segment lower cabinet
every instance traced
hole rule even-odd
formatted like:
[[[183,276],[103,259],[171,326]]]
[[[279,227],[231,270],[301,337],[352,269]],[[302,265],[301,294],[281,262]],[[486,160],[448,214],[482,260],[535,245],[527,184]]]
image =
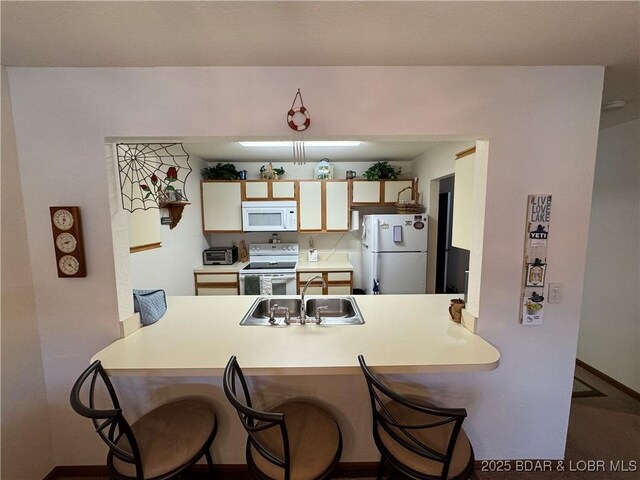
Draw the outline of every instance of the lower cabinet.
[[[316,272],[298,272],[298,294],[300,294],[308,280],[318,275],[322,276],[327,286],[323,288],[322,283],[319,279],[314,280],[307,289],[306,293],[309,295],[351,295],[352,291],[352,271],[333,271],[325,272],[320,271]]]
[[[239,295],[239,279],[237,273],[194,273],[195,285],[195,295]]]

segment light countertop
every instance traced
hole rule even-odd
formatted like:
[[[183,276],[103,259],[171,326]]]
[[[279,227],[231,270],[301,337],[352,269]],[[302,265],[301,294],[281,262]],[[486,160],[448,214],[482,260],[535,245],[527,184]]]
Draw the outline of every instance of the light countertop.
[[[248,262],[241,262],[239,261],[234,264],[230,265],[202,265],[194,269],[194,273],[237,273],[244,267],[250,263]]]
[[[448,315],[450,295],[379,295],[355,297],[366,323],[362,325],[340,325],[240,326],[239,322],[255,300],[256,296],[188,296],[168,297],[168,310],[164,317],[152,325],[143,327],[125,338],[119,339],[96,354],[92,360],[100,359],[110,375],[221,376],[230,355],[237,355],[246,375],[274,375],[351,374],[360,373],[356,355],[364,354],[368,364],[381,373],[485,371],[497,368],[500,356],[497,349],[461,325],[450,321]]]
[[[353,265],[349,262],[347,253],[342,253],[326,254],[320,253],[319,258],[317,262],[308,262],[307,257],[305,252],[304,256],[301,256],[297,265],[296,270],[298,272],[333,271],[353,271]],[[237,262],[232,265],[204,265],[193,269],[194,273],[237,273],[250,262]]]
[[[301,255],[296,268],[297,272],[333,271],[353,271],[353,267],[348,258],[348,254],[344,253],[339,253],[327,254],[319,253],[319,257],[317,262],[308,262],[306,253]]]

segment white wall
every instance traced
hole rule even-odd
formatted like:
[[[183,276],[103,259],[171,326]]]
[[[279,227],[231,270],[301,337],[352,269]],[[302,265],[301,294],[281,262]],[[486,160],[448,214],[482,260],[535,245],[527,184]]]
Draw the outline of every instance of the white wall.
[[[640,122],[637,120],[601,130],[598,143],[586,269],[578,349],[578,358],[636,391],[640,391],[640,219]]]
[[[202,231],[200,181],[200,170],[204,164],[199,158],[191,156],[189,160],[192,167],[192,173],[187,177],[185,188],[190,204],[184,208],[182,218],[176,227],[172,229],[167,225],[160,225],[162,247],[130,254],[132,283],[133,288],[144,289],[164,288],[167,295],[194,295],[193,269],[202,265],[202,251],[209,246]],[[160,216],[168,216],[167,209],[155,210],[160,223]]]
[[[313,118],[314,136],[459,135],[463,138],[491,139],[487,186],[481,286],[477,281],[481,335],[502,351],[499,369],[485,373],[417,376],[413,379],[438,390],[445,404],[467,407],[470,415],[466,424],[478,458],[562,458],[565,445],[580,313],[591,194],[604,68],[594,67],[226,67],[210,68],[9,69],[31,259],[47,389],[55,437],[55,464],[103,463],[103,452],[88,423],[74,415],[68,407],[68,391],[75,377],[95,352],[118,337],[118,317],[111,229],[103,146],[105,136],[289,136],[282,114],[289,106],[291,93],[301,86]],[[518,319],[525,201],[528,193],[554,194],[553,237],[549,243],[547,278],[565,283],[564,303],[546,306],[545,325],[535,328],[521,326]],[[84,225],[90,276],[77,281],[57,280],[53,259],[47,206],[59,202],[81,205],[88,221]],[[379,457],[369,442],[363,451],[345,447],[344,461],[372,461]],[[219,441],[219,461],[231,462],[241,456],[236,442]],[[362,418],[346,418],[345,430],[357,438],[371,435],[359,422],[368,414],[362,407]],[[337,402],[346,395],[337,390],[329,390]],[[138,399],[153,394],[145,388],[138,389]]]
[[[415,176],[419,178],[419,189],[421,196],[421,201],[428,215],[428,248],[427,283],[427,293],[435,293],[435,284],[437,260],[435,253],[437,248],[438,214],[440,189],[431,187],[438,187],[437,180],[454,174],[455,168],[455,154],[474,146],[476,142],[470,141],[462,141],[460,142],[448,142],[437,145],[412,161],[412,170]]]
[[[302,165],[294,165],[291,158],[287,158],[280,162],[272,162],[274,169],[280,167],[285,168],[285,175],[280,179],[314,179],[314,169],[317,164],[318,160],[307,158],[306,164]],[[376,162],[359,162],[331,162],[334,168],[334,179],[345,179],[347,170],[352,170],[356,172],[358,178],[362,178],[363,172]],[[260,168],[263,166],[267,167],[269,162],[229,162],[234,164],[238,170],[247,170],[248,174],[247,179],[260,179]],[[400,178],[412,177],[412,161],[391,161],[388,163],[396,169],[401,168]],[[217,162],[205,162],[205,166],[215,166]],[[220,163],[228,163],[223,161]]]
[[[1,225],[2,231],[1,311],[2,323],[1,350],[2,378],[1,385],[1,426],[2,448],[0,477],[7,480],[43,478],[55,465],[54,461],[42,359],[27,238],[15,136],[6,70],[2,66],[2,153],[1,201],[2,207]],[[50,238],[48,246],[53,251]]]

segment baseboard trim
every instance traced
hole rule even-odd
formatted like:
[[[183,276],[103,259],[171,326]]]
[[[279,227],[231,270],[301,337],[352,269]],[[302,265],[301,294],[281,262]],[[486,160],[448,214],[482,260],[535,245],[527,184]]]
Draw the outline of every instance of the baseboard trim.
[[[62,477],[103,477],[107,476],[107,468],[103,465],[68,465],[64,466],[57,466],[52,469],[50,473],[45,476],[42,480],[56,480]],[[377,472],[378,462],[346,462],[344,463],[339,463],[335,471],[335,476],[356,478],[365,477],[375,477]],[[218,478],[233,480],[252,480],[246,464],[219,464],[214,466],[215,473]],[[207,476],[208,472],[207,466],[203,464],[199,464],[189,468],[189,473],[199,476]]]
[[[64,465],[54,467],[48,475],[42,480],[56,480],[61,477],[81,477],[88,476],[103,477],[107,476],[107,469],[105,465]]]
[[[623,384],[604,373],[592,366],[576,358],[576,365],[577,365],[591,373],[612,386],[635,399],[640,401],[640,393]]]

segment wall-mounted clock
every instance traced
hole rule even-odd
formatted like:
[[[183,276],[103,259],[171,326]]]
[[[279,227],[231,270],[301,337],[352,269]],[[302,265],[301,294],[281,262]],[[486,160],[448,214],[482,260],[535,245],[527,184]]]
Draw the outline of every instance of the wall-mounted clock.
[[[86,267],[82,234],[82,225],[79,207],[55,206],[51,206],[50,212],[58,276],[62,278],[77,277],[86,277]]]

